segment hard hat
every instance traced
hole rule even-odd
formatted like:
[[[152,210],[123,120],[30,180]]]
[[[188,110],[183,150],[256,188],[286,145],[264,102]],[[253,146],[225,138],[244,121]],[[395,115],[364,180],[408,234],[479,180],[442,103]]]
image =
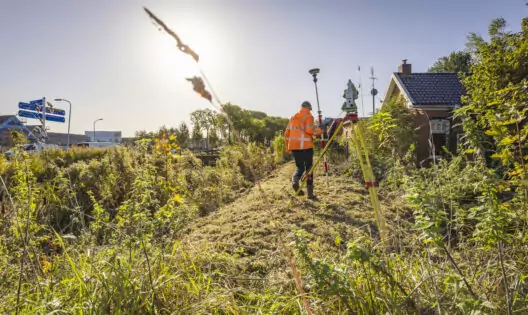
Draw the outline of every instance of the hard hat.
[[[301,106],[301,107],[306,108],[310,108],[308,109],[312,110],[312,107],[310,102],[306,101],[304,101]]]

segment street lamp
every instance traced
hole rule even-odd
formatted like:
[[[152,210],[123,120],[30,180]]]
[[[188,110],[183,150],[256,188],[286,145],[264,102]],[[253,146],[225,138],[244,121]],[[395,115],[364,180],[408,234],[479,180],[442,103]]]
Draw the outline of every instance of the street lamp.
[[[104,119],[102,118],[98,118],[100,119],[96,119],[93,123],[93,141],[95,141],[95,126],[96,122],[101,121]]]
[[[71,113],[71,103],[70,101],[65,99],[58,98],[54,100],[58,102],[61,101],[68,102],[69,104],[69,112],[68,110],[69,115],[68,122],[68,132],[67,145],[69,148],[70,144],[70,131]]]

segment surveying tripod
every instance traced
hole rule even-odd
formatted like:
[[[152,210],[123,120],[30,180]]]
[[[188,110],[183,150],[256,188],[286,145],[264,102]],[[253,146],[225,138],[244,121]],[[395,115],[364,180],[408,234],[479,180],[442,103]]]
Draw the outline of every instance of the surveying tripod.
[[[346,122],[349,122],[351,130],[351,135],[350,140],[353,150],[356,151],[363,176],[365,184],[365,186],[368,190],[371,202],[374,210],[375,218],[380,234],[382,242],[388,241],[387,229],[385,219],[382,214],[379,200],[377,192],[377,188],[379,185],[375,178],[370,161],[362,129],[358,124],[359,120],[357,112],[357,107],[344,104],[343,109],[345,112],[345,116],[332,135],[310,170],[303,177],[296,195],[301,191],[308,177],[312,176],[313,172],[322,159],[326,152],[331,146],[332,143],[343,127]]]

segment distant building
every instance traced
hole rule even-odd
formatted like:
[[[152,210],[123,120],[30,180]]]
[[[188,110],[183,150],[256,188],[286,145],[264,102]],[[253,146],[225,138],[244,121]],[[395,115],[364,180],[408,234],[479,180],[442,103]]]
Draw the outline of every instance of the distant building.
[[[49,144],[53,144],[61,146],[68,146],[68,133],[47,132],[47,138],[45,142]],[[70,138],[69,143],[71,145],[75,145],[82,142],[90,141],[90,138],[84,135],[80,134],[70,134],[69,137]],[[38,134],[38,130],[34,130],[42,127],[39,125],[29,125],[25,126],[34,134]]]
[[[85,136],[87,136],[92,141],[100,142],[104,142],[121,143],[122,141],[122,132],[120,131],[95,131],[95,138],[94,136],[94,132],[92,131],[85,131]]]
[[[4,115],[0,117],[0,146],[5,147],[10,147],[14,145],[11,142],[11,131],[17,131],[25,135],[30,142],[34,142],[37,141],[37,135],[40,134],[41,125],[27,125],[15,115]],[[48,132],[47,135],[46,143],[59,145],[60,146],[66,146],[68,143],[68,133],[62,133]],[[70,134],[70,144],[76,144],[82,142],[88,141],[91,139],[84,135]]]
[[[68,134],[66,133],[58,133],[48,132],[47,134],[48,138],[46,142],[46,143],[59,145],[60,146],[66,146],[68,143]],[[90,141],[90,138],[84,135],[76,134],[70,134],[70,145],[74,145],[79,143],[84,142]]]

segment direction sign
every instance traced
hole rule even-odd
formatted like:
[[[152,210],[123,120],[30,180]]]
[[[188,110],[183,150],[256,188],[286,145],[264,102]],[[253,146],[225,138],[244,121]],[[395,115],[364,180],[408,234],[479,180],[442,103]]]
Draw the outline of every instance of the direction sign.
[[[42,106],[35,103],[31,103],[19,102],[18,106],[20,109],[32,111],[36,111],[41,112],[41,108],[36,108]],[[65,114],[65,110],[54,108],[46,107],[46,113],[48,114],[52,114],[60,116],[64,116]]]
[[[27,118],[36,119],[42,119],[43,115],[41,112],[35,112],[24,110],[19,110],[18,112],[18,116]],[[59,122],[63,123],[65,122],[65,118],[64,116],[46,115],[46,117],[45,117],[47,121]]]
[[[36,100],[30,101],[30,104],[38,105],[42,106],[43,105],[42,101],[44,100],[40,99],[38,100]]]

